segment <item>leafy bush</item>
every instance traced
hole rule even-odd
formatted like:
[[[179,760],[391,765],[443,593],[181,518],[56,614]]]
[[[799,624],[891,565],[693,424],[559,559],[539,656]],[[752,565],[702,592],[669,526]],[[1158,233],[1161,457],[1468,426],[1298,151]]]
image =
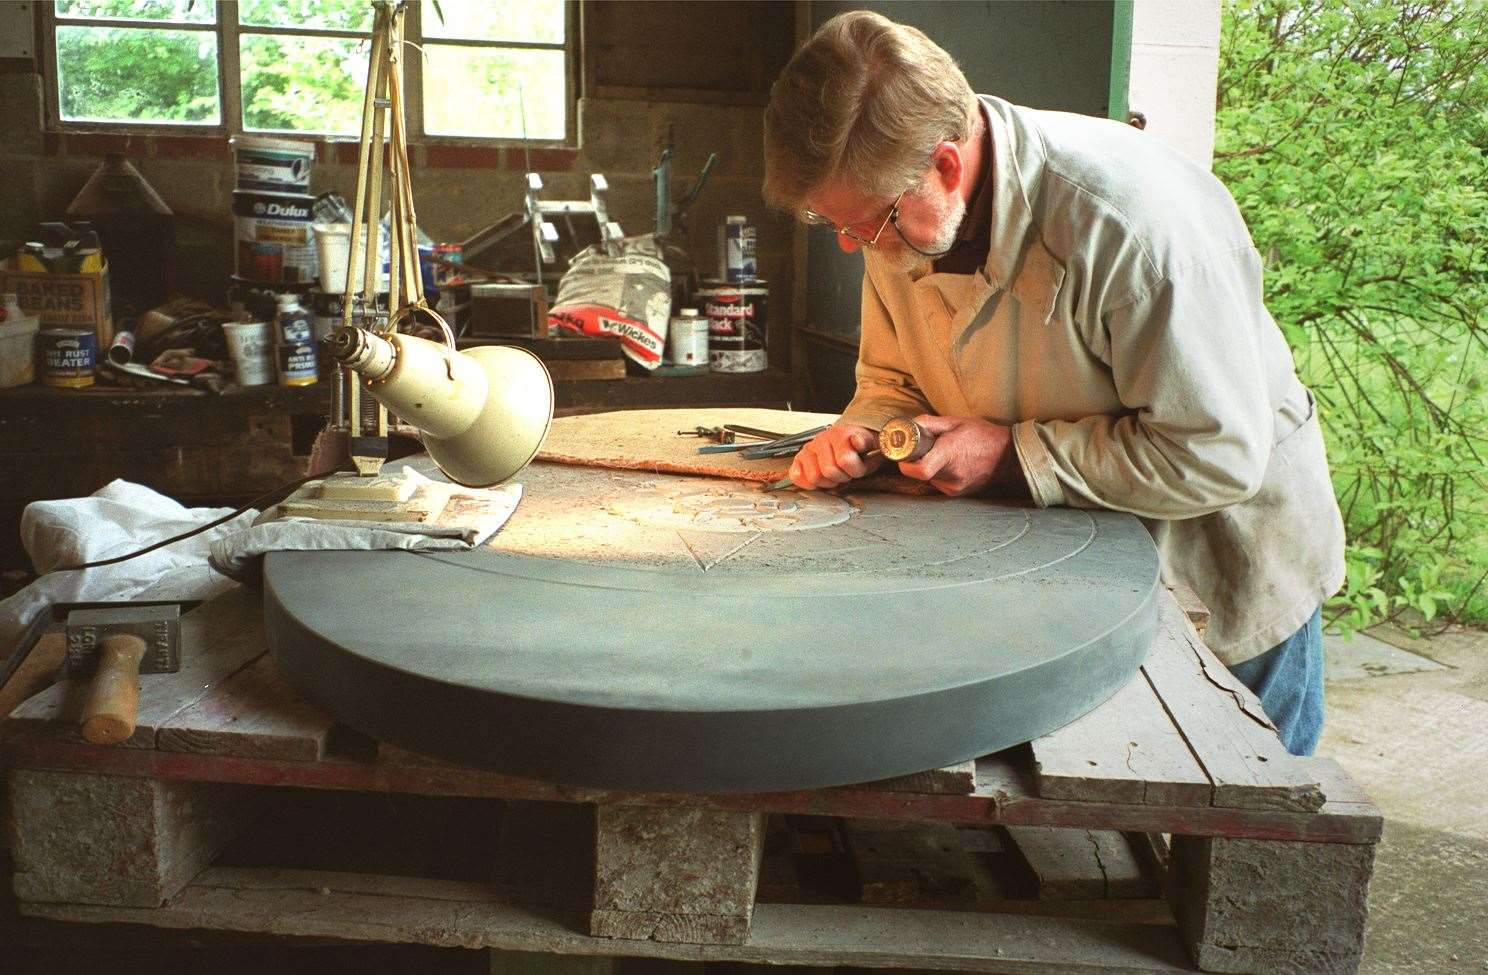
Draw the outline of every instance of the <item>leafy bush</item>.
[[[1221,44],[1215,171],[1233,192],[1268,263],[1266,302],[1292,346],[1300,372],[1318,398],[1334,482],[1349,532],[1347,586],[1328,606],[1334,624],[1350,630],[1410,609],[1425,619],[1488,620],[1488,409],[1484,388],[1488,380],[1488,6],[1475,0],[1227,0]]]

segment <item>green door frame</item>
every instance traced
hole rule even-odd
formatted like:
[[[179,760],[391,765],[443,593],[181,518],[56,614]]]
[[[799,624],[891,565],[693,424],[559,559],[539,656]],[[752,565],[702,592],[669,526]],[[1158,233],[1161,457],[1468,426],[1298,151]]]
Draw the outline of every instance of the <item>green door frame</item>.
[[[1128,120],[1133,16],[1133,0],[1113,0],[1112,20],[1111,57],[1109,78],[1108,117],[1124,122]]]

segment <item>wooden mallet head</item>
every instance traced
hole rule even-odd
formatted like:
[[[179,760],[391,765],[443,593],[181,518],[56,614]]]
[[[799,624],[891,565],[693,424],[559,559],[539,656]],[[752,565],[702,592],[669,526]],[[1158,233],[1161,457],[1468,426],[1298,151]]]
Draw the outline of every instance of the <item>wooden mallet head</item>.
[[[81,730],[84,739],[94,744],[116,744],[129,738],[136,728],[140,674],[175,672],[180,669],[180,605],[121,605],[104,608],[72,610],[67,619],[67,669],[70,676],[79,677],[94,675],[82,712]]]

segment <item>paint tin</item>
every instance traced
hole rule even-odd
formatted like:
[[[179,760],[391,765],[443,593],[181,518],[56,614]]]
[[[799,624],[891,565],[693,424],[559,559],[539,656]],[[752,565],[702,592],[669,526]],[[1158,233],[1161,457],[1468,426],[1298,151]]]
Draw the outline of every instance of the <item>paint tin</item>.
[[[725,224],[721,229],[720,250],[721,263],[720,279],[730,282],[754,282],[757,277],[757,229],[747,223],[747,217],[740,215],[727,216]]]
[[[311,216],[314,198],[304,193],[271,193],[239,189],[232,192],[236,242],[235,274],[244,279],[274,284],[301,284],[315,282],[318,276],[318,262]]]
[[[107,353],[108,360],[115,365],[123,365],[131,363],[136,345],[136,337],[133,331],[126,330],[116,333]]]
[[[670,319],[666,343],[667,361],[674,366],[706,368],[709,364],[709,343],[710,321],[695,308],[683,308],[679,314]]]
[[[280,386],[298,386],[314,384],[319,376],[313,333],[312,317],[293,294],[279,295],[275,326],[276,365]]]
[[[77,388],[93,385],[97,355],[97,344],[95,332],[88,330],[60,328],[40,330],[36,336],[42,364],[42,383],[49,386]]]
[[[709,362],[711,371],[741,373],[763,371],[768,367],[766,350],[768,289],[764,280],[743,284],[709,281],[696,294],[709,325]]]
[[[309,187],[315,148],[313,143],[257,136],[239,135],[229,140],[234,152],[236,169],[236,185],[238,189],[286,193],[305,193]]]

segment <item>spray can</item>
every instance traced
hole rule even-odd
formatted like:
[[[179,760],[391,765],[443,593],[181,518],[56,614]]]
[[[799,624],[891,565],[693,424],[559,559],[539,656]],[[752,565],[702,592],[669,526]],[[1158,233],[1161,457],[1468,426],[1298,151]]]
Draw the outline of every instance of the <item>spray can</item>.
[[[317,357],[313,334],[312,318],[294,294],[279,294],[275,323],[276,364],[280,385],[289,386],[311,385],[317,381]]]
[[[729,215],[722,230],[722,256],[723,264],[721,277],[727,282],[753,282],[757,277],[757,240],[756,229],[748,223],[748,217],[740,215]]]

